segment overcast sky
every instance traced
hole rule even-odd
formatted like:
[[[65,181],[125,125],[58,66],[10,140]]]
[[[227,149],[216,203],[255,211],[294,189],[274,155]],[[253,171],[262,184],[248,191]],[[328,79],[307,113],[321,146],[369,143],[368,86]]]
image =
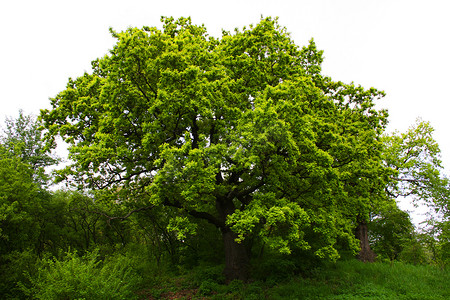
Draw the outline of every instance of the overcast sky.
[[[67,1],[63,0],[1,0],[0,5],[0,125],[6,116],[16,117],[19,109],[38,115],[41,108],[50,108],[49,99],[64,89],[69,77],[77,77],[90,70],[91,61],[108,53],[115,43],[109,32],[109,26],[118,31],[131,27],[154,26],[161,27],[160,16],[191,16],[194,23],[205,24],[210,35],[220,37],[222,29],[229,30],[257,23],[261,16],[278,16],[280,24],[286,27],[297,45],[304,46],[312,37],[324,54],[323,73],[337,80],[359,84],[367,88],[374,87],[385,91],[388,95],[379,103],[379,107],[388,108],[390,115],[389,130],[406,130],[419,117],[430,122],[435,129],[435,137],[441,147],[444,165],[450,170],[450,141],[448,131],[450,127],[449,105],[450,101],[450,1],[378,0],[367,1],[363,0],[253,1],[192,1],[88,0]]]

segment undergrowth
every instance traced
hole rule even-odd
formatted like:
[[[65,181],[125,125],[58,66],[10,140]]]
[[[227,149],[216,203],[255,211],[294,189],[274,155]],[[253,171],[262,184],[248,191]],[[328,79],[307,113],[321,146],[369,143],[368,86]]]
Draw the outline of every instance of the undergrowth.
[[[428,265],[412,265],[400,262],[388,263],[369,263],[365,264],[353,259],[313,266],[307,270],[298,266],[292,259],[275,258],[260,262],[253,267],[252,280],[246,283],[239,280],[235,280],[227,284],[222,273],[223,265],[201,263],[195,267],[166,268],[149,263],[148,254],[144,252],[134,251],[135,256],[118,254],[102,260],[98,252],[94,251],[81,256],[74,252],[67,253],[63,258],[42,259],[38,261],[36,271],[28,274],[28,279],[19,285],[28,299],[220,299],[386,299],[408,299],[415,300],[450,299],[450,270]]]
[[[415,299],[419,300],[450,299],[450,272],[433,266],[417,266],[401,263],[379,263],[365,264],[355,260],[348,260],[316,268],[307,275],[295,275],[289,270],[290,277],[271,277],[269,273],[267,275],[270,280],[259,279],[246,283],[236,280],[226,285],[221,271],[223,266],[207,267],[198,267],[184,274],[172,277],[166,277],[164,281],[147,289],[140,293],[142,299],[282,299]]]

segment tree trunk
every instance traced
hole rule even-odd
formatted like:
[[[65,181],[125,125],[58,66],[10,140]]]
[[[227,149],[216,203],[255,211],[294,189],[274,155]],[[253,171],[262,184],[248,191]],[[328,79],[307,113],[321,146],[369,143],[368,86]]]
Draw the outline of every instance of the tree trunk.
[[[235,233],[228,229],[222,232],[224,244],[225,256],[225,266],[224,273],[227,283],[235,279],[246,281],[249,279],[249,259],[246,247],[244,243],[238,243],[234,240],[238,237]]]
[[[371,248],[369,243],[368,234],[368,227],[366,222],[364,221],[360,221],[356,229],[356,237],[360,242],[360,251],[357,257],[360,261],[367,262],[374,262],[376,257],[376,255]]]
[[[218,199],[217,198],[216,203],[217,210],[219,214],[219,222],[217,222],[221,231],[224,245],[225,265],[224,273],[227,283],[236,279],[246,281],[249,279],[249,253],[245,242],[238,243],[235,241],[238,236],[229,227],[225,225],[228,216],[234,213],[236,209],[231,197]]]

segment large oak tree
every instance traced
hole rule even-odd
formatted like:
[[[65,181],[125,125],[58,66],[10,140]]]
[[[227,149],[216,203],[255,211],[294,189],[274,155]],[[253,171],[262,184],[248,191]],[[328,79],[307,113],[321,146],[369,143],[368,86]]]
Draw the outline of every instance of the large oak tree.
[[[321,75],[322,52],[317,50],[313,40],[304,48],[299,48],[277,21],[270,18],[262,19],[257,25],[230,33],[225,31],[220,39],[209,37],[205,27],[193,25],[190,19],[163,18],[163,30],[152,27],[130,28],[123,32],[110,31],[118,41],[108,55],[92,62],[93,72],[68,81],[67,88],[51,100],[52,109],[41,111],[50,144],[58,134],[70,145],[70,157],[73,163],[60,174],[84,187],[113,191],[121,201],[134,201],[145,206],[169,206],[180,210],[169,226],[181,237],[198,230],[192,220],[196,218],[204,219],[218,228],[224,242],[225,256],[225,272],[227,279],[247,279],[249,263],[249,237],[262,239],[267,245],[284,253],[290,253],[294,248],[312,252],[322,258],[338,256],[335,244],[345,242],[354,250],[359,249],[353,233],[358,222],[367,219],[371,195],[379,190],[383,168],[380,162],[381,143],[378,139],[386,123],[386,112],[374,110],[374,99],[383,96],[383,92],[334,81]]]

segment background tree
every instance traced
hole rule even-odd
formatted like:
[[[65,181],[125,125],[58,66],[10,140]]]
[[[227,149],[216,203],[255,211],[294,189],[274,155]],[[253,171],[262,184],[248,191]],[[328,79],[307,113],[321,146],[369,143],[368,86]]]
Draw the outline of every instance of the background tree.
[[[411,221],[408,213],[401,210],[397,207],[396,203],[391,201],[383,206],[378,214],[374,215],[373,218],[369,224],[370,238],[373,250],[382,258],[392,260],[398,260],[401,253],[405,247],[413,242],[414,238],[414,227]]]
[[[11,153],[0,144],[0,294],[6,295],[13,294],[18,289],[15,284],[15,280],[23,276],[23,270],[17,270],[20,272],[11,272],[16,268],[12,268],[15,257],[26,251],[32,252],[27,256],[36,257],[39,246],[41,231],[41,222],[38,221],[43,212],[42,208],[42,204],[47,195],[40,188],[33,179],[33,169],[19,158],[11,155]]]
[[[450,197],[450,186],[448,178],[444,176],[444,171],[440,157],[440,151],[439,146],[432,136],[434,129],[429,123],[420,119],[404,133],[395,132],[383,138],[385,146],[384,155],[384,160],[387,167],[391,168],[395,173],[391,177],[386,189],[388,195],[394,198],[403,197],[407,197],[415,204],[427,205],[432,208],[434,212],[429,221],[429,235],[431,239],[437,238],[439,250],[443,246],[448,244],[448,219],[449,221],[448,205]],[[438,251],[439,255],[434,251],[437,256],[445,253],[448,249],[443,252]]]
[[[33,168],[35,179],[39,178],[42,183],[49,179],[45,174],[45,167],[54,165],[58,162],[58,158],[51,154],[49,150],[46,146],[42,136],[41,123],[34,117],[30,115],[25,115],[21,109],[17,118],[6,118],[3,133],[0,137],[0,142],[7,151],[12,155],[20,158],[23,162],[28,164]]]
[[[17,282],[27,280],[24,272],[31,272],[38,258],[49,254],[56,255],[71,247],[76,248],[77,244],[73,241],[73,233],[68,226],[68,220],[67,199],[59,198],[47,190],[46,184],[48,179],[44,169],[57,161],[45,148],[45,144],[41,137],[40,123],[34,118],[30,116],[25,116],[21,110],[17,119],[6,119],[4,134],[0,139],[0,294],[6,298],[14,298],[20,294]]]
[[[389,195],[395,198],[400,197],[409,197],[413,202],[423,201],[427,203],[437,202],[446,197],[446,193],[448,181],[443,175],[443,168],[440,156],[440,151],[439,146],[432,136],[434,130],[428,122],[417,120],[415,124],[404,133],[395,132],[389,135],[384,136],[383,140],[385,145],[384,156],[384,161],[386,166],[394,170],[395,174],[390,177],[390,183],[386,189]]]
[[[42,110],[41,116],[48,131],[47,139],[51,145],[58,134],[70,145],[70,157],[74,163],[60,172],[63,177],[89,189],[106,190],[118,195],[111,199],[149,206],[170,207],[178,212],[167,226],[181,238],[198,231],[193,218],[203,219],[217,228],[224,242],[226,279],[247,279],[252,239],[261,239],[271,248],[287,254],[295,248],[313,252],[317,257],[335,259],[338,255],[335,246],[338,240],[346,241],[353,250],[357,248],[353,234],[357,216],[367,210],[370,177],[379,172],[381,147],[378,137],[385,124],[386,114],[373,109],[374,99],[383,96],[382,92],[344,84],[320,75],[322,52],[317,50],[313,41],[306,47],[299,49],[276,20],[267,17],[257,25],[232,34],[225,31],[221,40],[209,37],[204,27],[192,25],[190,19],[163,18],[163,31],[153,27],[132,28],[120,33],[111,31],[118,42],[108,55],[93,62],[93,73],[69,80],[67,88],[52,99],[52,110]]]
[[[33,245],[39,234],[39,228],[33,228],[32,224],[34,224],[33,215],[38,215],[40,211],[40,201],[33,201],[37,198],[40,198],[41,195],[38,187],[32,179],[33,171],[28,165],[23,163],[21,159],[10,155],[7,150],[0,145],[0,180],[1,222],[2,226],[0,227],[1,241],[2,246],[0,255],[14,250],[26,248],[26,245]]]

